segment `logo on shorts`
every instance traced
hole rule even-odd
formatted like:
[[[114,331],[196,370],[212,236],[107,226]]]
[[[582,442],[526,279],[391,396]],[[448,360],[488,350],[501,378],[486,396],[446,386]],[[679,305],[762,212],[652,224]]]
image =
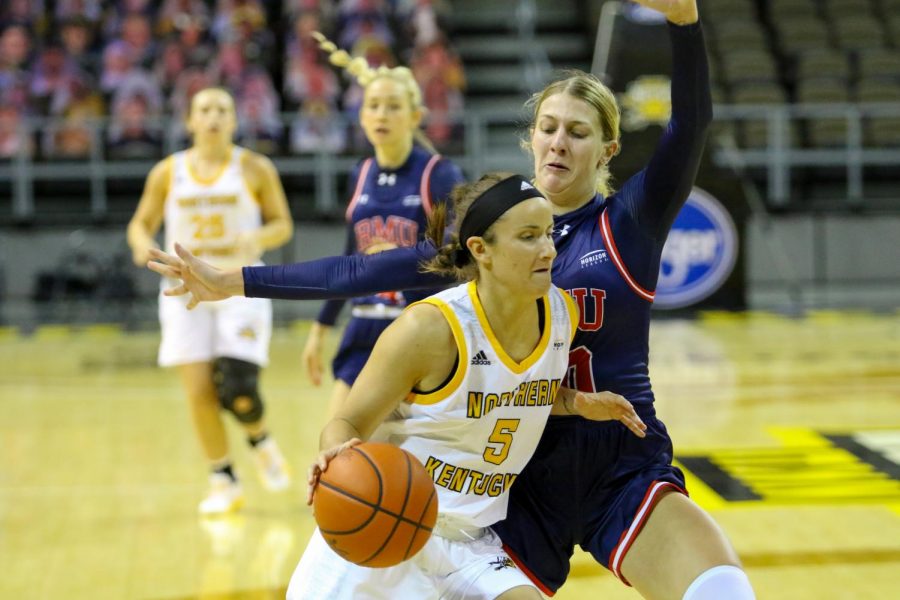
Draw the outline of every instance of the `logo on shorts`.
[[[492,365],[491,361],[487,357],[484,351],[480,349],[471,360],[471,365]]]
[[[257,335],[254,329],[250,326],[245,326],[240,329],[238,333],[239,337],[254,341],[257,339]]]
[[[499,556],[488,564],[494,568],[495,571],[498,571],[509,568],[517,568],[515,564],[511,558],[507,556]]]

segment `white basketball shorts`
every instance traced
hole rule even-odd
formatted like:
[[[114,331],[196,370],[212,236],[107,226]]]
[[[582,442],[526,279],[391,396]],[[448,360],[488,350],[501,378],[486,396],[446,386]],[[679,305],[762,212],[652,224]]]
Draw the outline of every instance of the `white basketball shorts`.
[[[433,534],[422,550],[413,558],[394,567],[377,569],[358,566],[345,560],[331,550],[317,528],[291,579],[287,593],[288,600],[492,600],[507,590],[520,586],[534,586],[503,550],[499,537],[488,529],[486,534],[474,541],[452,541]]]
[[[215,302],[203,302],[189,312],[186,308],[187,296],[170,297],[159,294],[159,317],[162,334],[158,357],[159,365],[165,367],[198,362],[207,362],[219,357],[232,357],[262,366],[268,365],[268,352],[272,331],[272,304],[270,299],[237,297]]]

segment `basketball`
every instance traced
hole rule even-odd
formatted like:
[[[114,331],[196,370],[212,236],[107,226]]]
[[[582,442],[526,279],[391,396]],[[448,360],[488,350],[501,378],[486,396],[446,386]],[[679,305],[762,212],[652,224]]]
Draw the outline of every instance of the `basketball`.
[[[367,442],[344,451],[330,461],[327,468],[321,475],[314,497],[315,518],[325,540],[334,551],[347,560],[362,566],[380,568],[393,566],[414,556],[429,539],[437,517],[438,500],[433,481],[420,462],[411,454],[392,444]]]

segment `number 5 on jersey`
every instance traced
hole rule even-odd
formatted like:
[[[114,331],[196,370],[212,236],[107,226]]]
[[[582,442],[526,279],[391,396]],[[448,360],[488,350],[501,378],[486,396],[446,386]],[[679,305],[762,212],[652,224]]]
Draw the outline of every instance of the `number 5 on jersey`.
[[[510,448],[513,441],[513,434],[517,429],[519,425],[520,419],[498,419],[492,432],[488,439],[488,444],[483,453],[483,457],[486,462],[498,465],[507,459]],[[500,446],[494,446],[490,444],[497,444]]]

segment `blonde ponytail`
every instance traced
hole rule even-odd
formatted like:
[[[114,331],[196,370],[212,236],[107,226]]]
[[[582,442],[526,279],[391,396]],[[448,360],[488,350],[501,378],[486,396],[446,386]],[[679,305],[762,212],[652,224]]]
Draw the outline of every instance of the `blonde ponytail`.
[[[411,109],[420,111],[425,116],[428,111],[424,104],[421,90],[411,70],[405,66],[389,67],[383,65],[374,70],[363,56],[353,57],[345,50],[338,48],[336,44],[328,39],[320,32],[315,31],[311,34],[317,42],[320,49],[329,54],[329,62],[333,65],[343,69],[354,77],[359,84],[364,88],[376,79],[383,77],[389,78],[399,83],[407,92],[410,102]],[[414,137],[417,143],[432,153],[437,153],[432,143],[421,130],[417,129],[414,133]]]
[[[334,65],[344,69],[349,73],[354,76],[361,86],[366,87],[376,76],[376,71],[369,67],[368,63],[364,57],[358,57],[354,58],[345,50],[338,48],[333,42],[329,40],[320,32],[314,31],[312,34],[313,38],[318,42],[320,49],[329,54],[329,62]]]

